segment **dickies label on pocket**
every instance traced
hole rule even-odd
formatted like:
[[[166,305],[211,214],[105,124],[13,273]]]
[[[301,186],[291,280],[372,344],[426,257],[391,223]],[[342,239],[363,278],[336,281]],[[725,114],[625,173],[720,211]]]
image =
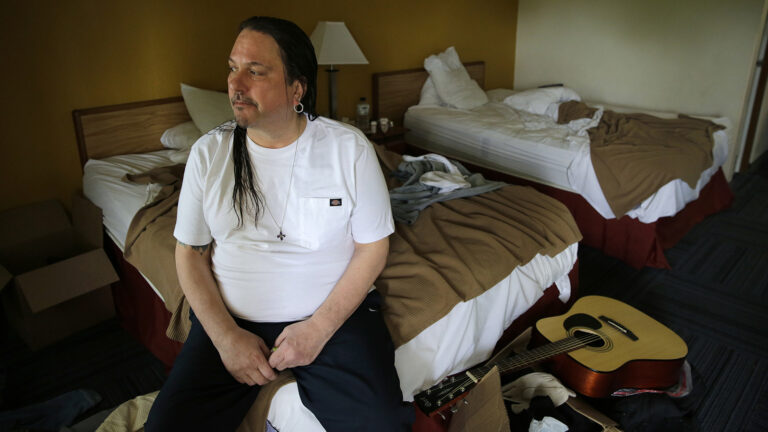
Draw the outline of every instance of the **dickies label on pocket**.
[[[329,205],[332,207],[342,206],[342,198],[331,198],[329,201]]]

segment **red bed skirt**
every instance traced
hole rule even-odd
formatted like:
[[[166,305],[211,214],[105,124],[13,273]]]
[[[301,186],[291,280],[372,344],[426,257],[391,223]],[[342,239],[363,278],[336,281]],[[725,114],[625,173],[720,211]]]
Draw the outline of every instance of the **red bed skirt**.
[[[701,191],[697,199],[689,203],[674,216],[661,218],[652,223],[643,223],[627,216],[617,219],[605,219],[585,200],[578,194],[542,185],[534,185],[537,189],[561,201],[569,208],[582,233],[584,244],[601,250],[607,255],[618,258],[636,268],[641,268],[645,266],[660,268],[671,268],[664,254],[664,250],[673,246],[695,225],[708,216],[729,207],[733,199],[732,193],[721,169],[719,169]]]
[[[182,344],[168,338],[165,334],[171,315],[166,309],[161,299],[136,269],[124,259],[121,251],[109,237],[105,235],[105,248],[120,276],[120,281],[111,286],[118,316],[122,326],[170,369],[176,356],[180,352]],[[571,285],[571,298],[568,304],[563,304],[558,298],[559,292],[553,284],[533,306],[514,321],[504,333],[497,346],[501,348],[528,327],[533,325],[538,319],[563,313],[576,298],[578,290],[578,263],[576,263],[569,274]],[[417,419],[413,427],[413,432],[444,432],[447,428],[447,422],[434,418],[427,417],[415,407]]]
[[[105,234],[105,248],[121,279],[112,285],[112,292],[118,317],[122,326],[164,364],[169,370],[181,349],[182,344],[167,337],[166,332],[171,316],[161,299],[136,268],[124,259],[122,252],[114,242]]]

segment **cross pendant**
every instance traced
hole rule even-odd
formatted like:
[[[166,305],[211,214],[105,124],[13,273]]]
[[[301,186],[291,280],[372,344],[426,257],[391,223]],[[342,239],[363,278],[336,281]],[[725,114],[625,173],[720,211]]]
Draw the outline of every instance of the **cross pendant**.
[[[277,236],[277,238],[281,240],[282,242],[283,240],[286,236],[285,233],[284,235],[281,229],[280,232]]]

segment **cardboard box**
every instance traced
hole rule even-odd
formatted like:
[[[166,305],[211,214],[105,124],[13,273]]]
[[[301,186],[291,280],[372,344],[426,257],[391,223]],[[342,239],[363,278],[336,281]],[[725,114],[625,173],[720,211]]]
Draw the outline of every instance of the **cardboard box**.
[[[58,201],[52,200],[0,212],[0,287],[7,319],[32,350],[40,348],[113,316],[115,312],[110,286],[118,277],[102,247],[102,211],[81,195],[75,195],[72,204],[72,221],[68,218],[64,208]]]

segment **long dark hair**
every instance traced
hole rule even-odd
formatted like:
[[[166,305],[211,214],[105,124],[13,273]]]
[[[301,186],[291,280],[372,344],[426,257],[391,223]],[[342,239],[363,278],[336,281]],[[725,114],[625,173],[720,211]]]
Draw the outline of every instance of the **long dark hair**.
[[[317,62],[314,48],[308,36],[293,22],[278,18],[254,16],[244,21],[240,24],[238,33],[247,30],[255,31],[269,35],[275,40],[279,48],[285,71],[286,83],[292,83],[297,80],[303,84],[305,90],[301,100],[303,111],[311,121],[317,118],[316,108],[317,84]],[[262,195],[259,191],[246,145],[246,129],[236,124],[233,138],[234,186],[232,195],[233,205],[238,221],[238,228],[243,226],[245,214],[253,212],[254,222],[257,225],[264,203]]]

